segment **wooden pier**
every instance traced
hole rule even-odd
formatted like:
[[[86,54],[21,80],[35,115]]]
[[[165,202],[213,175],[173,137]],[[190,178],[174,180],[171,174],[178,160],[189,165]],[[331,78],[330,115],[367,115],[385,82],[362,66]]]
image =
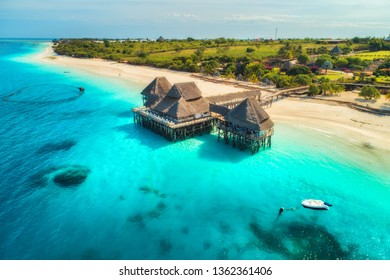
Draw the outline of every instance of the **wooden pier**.
[[[261,106],[266,108],[271,107],[273,102],[282,99],[291,95],[292,94],[299,94],[307,92],[309,87],[306,86],[299,87],[281,90],[273,92],[267,91],[257,90],[253,90],[233,93],[217,96],[207,97],[211,104],[213,104],[227,107],[227,108],[231,109],[238,105],[241,102],[247,98],[254,98]]]
[[[174,142],[188,139],[194,137],[198,135],[208,134],[212,132],[215,122],[215,118],[211,116],[206,117],[199,119],[192,120],[176,123],[171,119],[167,117],[162,117],[156,114],[148,108],[143,107],[143,108],[133,108],[134,119],[134,123],[138,124],[143,127],[147,128],[156,133],[162,136],[168,140]]]
[[[258,132],[249,133],[244,130],[239,130],[235,129],[227,124],[227,122],[222,120],[216,122],[216,126],[218,131],[218,140],[223,139],[226,145],[231,142],[233,147],[237,147],[241,150],[250,149],[252,155],[256,153],[261,149],[266,149],[267,147],[271,147],[271,140],[273,133],[273,129],[269,130],[270,131],[260,133]]]
[[[158,77],[142,91],[144,107],[133,108],[134,123],[151,130],[169,140],[174,142],[191,138],[198,135],[208,134],[218,130],[218,142],[222,137],[226,144],[232,143],[233,147],[237,147],[242,150],[249,149],[253,154],[271,146],[271,138],[273,134],[273,122],[260,104],[267,104],[285,93],[275,92],[271,97],[267,95],[267,99],[262,99],[262,92],[258,90],[236,93],[205,99],[194,82],[173,84],[169,89],[170,83],[163,77]]]
[[[249,149],[252,153],[252,155],[267,147],[271,147],[271,139],[274,132],[273,127],[274,125],[268,114],[263,110],[255,98],[247,98],[234,108],[230,110],[224,115],[220,115],[216,119],[216,127],[218,131],[218,141],[223,137],[225,144],[229,144],[231,142],[233,147],[237,147],[242,150]],[[223,108],[217,107],[215,111],[224,112]]]

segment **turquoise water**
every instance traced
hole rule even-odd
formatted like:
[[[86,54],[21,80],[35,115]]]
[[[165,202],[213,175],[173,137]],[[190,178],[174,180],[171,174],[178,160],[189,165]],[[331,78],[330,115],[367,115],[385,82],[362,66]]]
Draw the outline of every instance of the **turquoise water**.
[[[147,130],[134,125],[130,108],[141,104],[140,85],[100,77],[70,69],[40,65],[25,61],[26,56],[42,50],[45,46],[41,41],[4,41],[0,42],[0,93],[4,100],[0,101],[0,179],[0,259],[390,259],[390,167],[389,153],[332,137],[292,124],[276,124],[273,147],[254,156],[218,142],[216,135],[209,135],[173,144]],[[286,212],[277,219],[279,207],[296,208],[304,198],[324,199],[335,205],[328,211],[314,211],[302,208]],[[56,175],[70,168],[85,170],[85,181],[76,186],[62,186],[53,182]],[[81,96],[78,87],[83,87],[87,90]]]

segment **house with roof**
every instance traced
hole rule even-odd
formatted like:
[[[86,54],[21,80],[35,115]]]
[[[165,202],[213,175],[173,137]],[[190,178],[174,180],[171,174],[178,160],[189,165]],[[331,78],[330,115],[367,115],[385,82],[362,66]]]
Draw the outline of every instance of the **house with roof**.
[[[343,52],[339,46],[337,44],[329,53],[332,55],[339,55],[343,53]]]
[[[248,97],[231,110],[228,110],[222,121],[217,125],[218,131],[218,140],[223,137],[226,144],[232,141],[233,147],[238,147],[243,150],[244,149],[249,148],[253,154],[259,151],[260,148],[271,147],[271,138],[273,134],[273,128],[274,124],[266,112],[255,99],[254,97]]]
[[[207,134],[218,129],[218,140],[223,138],[227,144],[231,142],[234,147],[238,147],[243,150],[249,148],[253,154],[257,152],[262,148],[271,147],[271,137],[273,134],[273,123],[269,116],[256,99],[257,94],[252,96],[249,93],[245,99],[242,93],[237,93],[236,100],[239,100],[234,107],[228,107],[214,103],[203,97],[201,92],[195,82],[176,83],[172,87],[166,78],[162,77],[157,77],[141,92],[144,102],[144,106],[133,109],[135,123],[147,128],[171,141],[184,140],[199,135]]]
[[[194,82],[186,82],[184,83],[180,83],[174,84],[168,92],[157,104],[153,106],[152,111],[161,116],[167,118],[175,123],[180,123],[193,120],[199,119],[210,116],[210,109],[209,102],[203,97],[201,92]]]
[[[143,105],[147,107],[151,107],[160,101],[168,92],[172,87],[172,86],[169,82],[165,77],[157,77],[141,92],[143,103]]]

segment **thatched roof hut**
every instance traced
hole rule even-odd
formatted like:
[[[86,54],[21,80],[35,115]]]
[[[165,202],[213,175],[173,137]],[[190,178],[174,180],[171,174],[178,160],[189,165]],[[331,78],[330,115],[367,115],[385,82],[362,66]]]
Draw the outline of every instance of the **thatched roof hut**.
[[[342,54],[343,52],[339,46],[337,44],[330,52],[330,54],[339,55],[337,54]]]
[[[274,124],[264,109],[258,104],[254,98],[247,98],[228,113],[226,117],[228,122],[229,120],[233,125],[237,125],[241,127],[257,131],[266,131],[271,129],[274,125]]]
[[[178,83],[172,86],[172,87],[163,99],[156,104],[152,109],[159,114],[175,119],[177,122],[184,121],[191,119],[197,119],[210,114],[209,103],[207,99],[203,98],[200,90],[194,82],[188,82],[184,83]]]
[[[147,107],[151,107],[152,106],[162,99],[169,91],[172,87],[172,86],[169,82],[165,77],[156,77],[141,93],[143,96],[144,101],[144,105]]]

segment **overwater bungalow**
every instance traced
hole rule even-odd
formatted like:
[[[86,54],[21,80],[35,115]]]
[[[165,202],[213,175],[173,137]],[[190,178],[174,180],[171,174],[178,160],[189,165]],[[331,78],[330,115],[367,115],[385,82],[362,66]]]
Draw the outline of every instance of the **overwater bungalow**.
[[[141,93],[143,101],[144,106],[150,107],[154,105],[158,102],[163,98],[165,97],[165,96],[172,87],[172,86],[169,82],[165,77],[156,77]]]
[[[148,128],[157,133],[172,141],[188,139],[197,135],[201,135],[205,133],[210,133],[212,129],[214,120],[210,113],[210,106],[208,100],[203,97],[201,92],[194,82],[187,82],[185,83],[178,83],[173,85],[163,98],[152,104],[148,101],[144,103],[145,107],[133,109],[135,122],[143,126]]]
[[[236,146],[243,150],[244,149],[249,148],[253,154],[259,151],[260,148],[271,147],[271,138],[273,134],[273,128],[274,124],[266,112],[252,96],[244,100],[237,106],[226,113],[224,117],[220,119],[217,125],[218,133],[218,141],[223,137],[227,145],[231,141],[234,147]]]
[[[269,116],[264,110],[256,99],[256,96],[251,96],[242,100],[239,104],[232,108],[215,104],[210,104],[209,100],[203,97],[201,91],[194,82],[176,83],[167,90],[167,87],[171,84],[163,77],[157,78],[142,91],[144,106],[133,109],[134,115],[134,122],[153,131],[171,141],[184,140],[193,137],[197,135],[208,134],[218,129],[218,140],[223,138],[227,144],[231,141],[235,147],[236,146],[243,150],[249,148],[253,154],[257,152],[262,148],[271,147],[271,137],[273,134],[273,123]]]

